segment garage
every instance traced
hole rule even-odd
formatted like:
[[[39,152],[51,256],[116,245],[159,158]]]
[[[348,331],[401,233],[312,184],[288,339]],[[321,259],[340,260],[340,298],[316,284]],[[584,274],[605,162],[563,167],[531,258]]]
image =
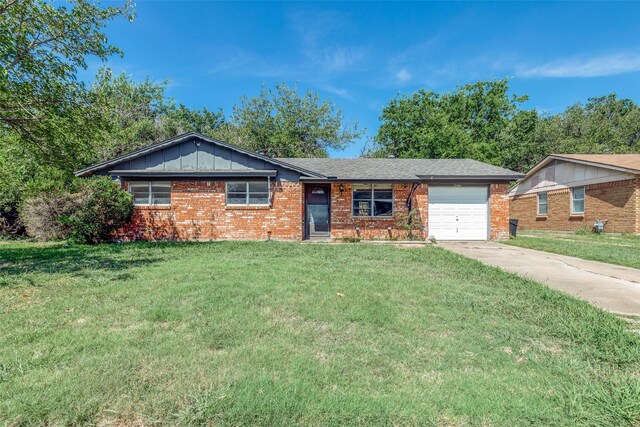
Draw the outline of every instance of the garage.
[[[448,186],[428,186],[428,235],[433,237],[437,240],[488,240],[488,186],[458,186],[450,185]]]

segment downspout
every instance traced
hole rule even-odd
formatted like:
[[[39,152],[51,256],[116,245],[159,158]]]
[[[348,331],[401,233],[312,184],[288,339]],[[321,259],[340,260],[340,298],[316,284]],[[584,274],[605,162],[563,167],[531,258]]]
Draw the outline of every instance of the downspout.
[[[413,237],[412,231],[413,225],[413,216],[411,215],[412,207],[412,198],[415,191],[421,183],[413,183],[412,187],[409,193],[407,200],[406,205],[408,209],[408,217],[407,219],[409,228],[408,232],[410,238]]]
[[[414,183],[411,189],[407,199],[406,205],[409,211],[411,211],[412,207],[412,198],[413,194],[417,188],[420,184],[418,183]]]

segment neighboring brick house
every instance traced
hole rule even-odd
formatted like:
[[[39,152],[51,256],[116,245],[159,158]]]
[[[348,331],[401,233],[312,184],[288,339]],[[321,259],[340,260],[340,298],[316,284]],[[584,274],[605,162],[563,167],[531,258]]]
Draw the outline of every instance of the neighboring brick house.
[[[567,231],[582,228],[592,228],[597,219],[606,221],[604,232],[629,233],[640,234],[640,154],[608,154],[596,155],[557,154],[549,156],[533,168],[510,192],[510,204],[511,218],[519,220],[518,228],[528,230],[546,230]]]
[[[366,239],[406,238],[410,233],[417,238],[433,237],[443,240],[480,240],[508,238],[508,195],[509,181],[523,177],[518,173],[472,160],[456,159],[342,159],[272,158],[194,133],[189,133],[78,171],[77,176],[107,175],[119,180],[123,188],[133,194],[136,206],[133,219],[116,237],[125,240],[196,240],[261,239],[298,240],[313,238],[359,237]]]

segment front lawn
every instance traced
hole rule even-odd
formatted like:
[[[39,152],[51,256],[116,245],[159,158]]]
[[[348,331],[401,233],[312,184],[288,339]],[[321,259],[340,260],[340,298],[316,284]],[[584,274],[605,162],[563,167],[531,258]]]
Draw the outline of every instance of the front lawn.
[[[23,425],[97,424],[102,425],[371,425],[640,425],[640,337],[622,320],[582,302],[532,282],[437,248],[399,248],[385,245],[224,242],[195,244],[141,244],[86,246],[22,243],[0,244],[0,424]]]
[[[636,268],[640,268],[640,236],[634,235],[621,235],[586,233],[587,234],[539,232],[526,231],[514,239],[503,242],[516,246],[556,253],[586,259]]]

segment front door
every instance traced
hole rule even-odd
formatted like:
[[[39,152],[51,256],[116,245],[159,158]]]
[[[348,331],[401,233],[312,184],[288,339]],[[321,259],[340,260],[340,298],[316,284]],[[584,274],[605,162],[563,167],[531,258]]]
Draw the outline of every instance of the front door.
[[[307,237],[328,237],[330,234],[330,186],[321,184],[306,184],[306,233]]]

